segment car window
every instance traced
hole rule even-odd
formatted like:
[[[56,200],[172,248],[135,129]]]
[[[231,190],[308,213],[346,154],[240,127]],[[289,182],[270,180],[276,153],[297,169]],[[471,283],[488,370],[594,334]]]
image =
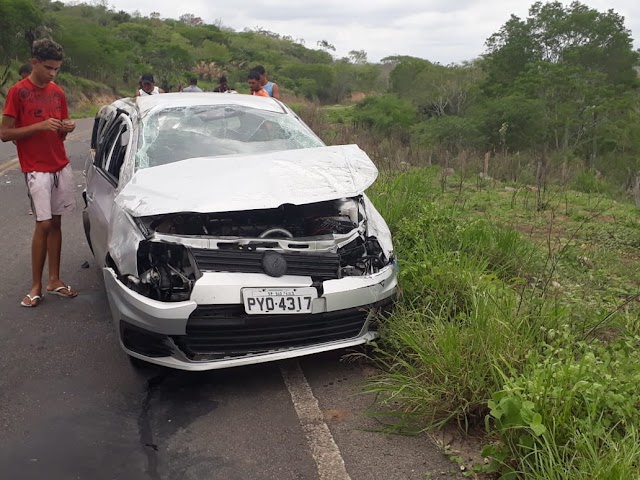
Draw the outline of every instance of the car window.
[[[118,180],[120,175],[120,170],[124,161],[127,148],[128,138],[128,131],[127,124],[122,121],[116,138],[114,142],[106,164],[105,169],[114,179]]]
[[[164,108],[153,111],[143,120],[136,156],[136,168],[146,168],[198,157],[215,157],[237,154],[251,154],[272,151],[320,147],[325,144],[305,125],[290,114],[270,112],[236,105],[201,105],[197,106]]]
[[[94,162],[97,168],[105,170],[110,154],[113,149],[115,141],[118,135],[121,124],[121,120],[116,120],[105,126],[102,131],[103,133],[98,136],[96,153]]]
[[[125,157],[128,137],[127,124],[120,119],[117,119],[104,129],[104,135],[98,139],[97,149],[95,159],[95,164],[97,168],[108,175],[116,184],[119,177],[121,167]]]
[[[110,109],[110,107],[104,107],[96,116],[94,119],[94,123],[91,136],[90,147],[92,149],[98,149],[99,140],[103,137],[104,130],[113,120],[114,116],[116,113],[115,109]]]

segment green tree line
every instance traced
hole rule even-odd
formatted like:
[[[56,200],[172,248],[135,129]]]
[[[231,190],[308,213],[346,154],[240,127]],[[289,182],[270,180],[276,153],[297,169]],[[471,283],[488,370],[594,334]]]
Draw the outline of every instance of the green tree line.
[[[430,149],[436,162],[455,162],[475,157],[482,161],[487,155],[502,161],[502,166],[532,163],[543,171],[555,171],[558,177],[568,178],[570,172],[586,168],[608,176],[621,186],[631,188],[640,172],[640,127],[639,52],[634,50],[631,32],[625,27],[623,17],[613,11],[600,12],[576,1],[566,6],[560,2],[536,3],[532,5],[526,18],[512,17],[486,41],[486,51],[480,58],[464,64],[444,66],[420,58],[397,56],[383,59],[383,63],[392,65],[389,92],[386,96],[372,97],[359,104],[351,116],[355,122],[388,133],[400,131],[414,146]],[[501,176],[516,181],[521,170],[513,168]]]

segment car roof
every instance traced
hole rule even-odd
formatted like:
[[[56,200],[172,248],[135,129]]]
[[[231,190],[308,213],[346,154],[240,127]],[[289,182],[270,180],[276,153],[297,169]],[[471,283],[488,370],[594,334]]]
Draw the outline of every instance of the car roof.
[[[201,93],[170,93],[155,95],[136,97],[136,105],[139,111],[142,116],[149,111],[159,106],[163,108],[170,108],[187,106],[218,105],[231,105],[242,106],[277,113],[288,113],[280,102],[272,98],[261,97],[243,94],[232,94],[212,92]]]

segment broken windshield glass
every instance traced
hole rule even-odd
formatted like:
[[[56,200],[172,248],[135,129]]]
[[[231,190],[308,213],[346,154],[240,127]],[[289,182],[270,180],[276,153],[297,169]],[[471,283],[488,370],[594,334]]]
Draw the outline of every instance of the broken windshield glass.
[[[136,168],[146,168],[166,164],[190,158],[259,153],[273,151],[291,150],[324,146],[321,140],[292,115],[272,112],[240,106],[222,105],[205,105],[167,108],[163,108],[153,111],[143,119],[138,150],[136,156]]]

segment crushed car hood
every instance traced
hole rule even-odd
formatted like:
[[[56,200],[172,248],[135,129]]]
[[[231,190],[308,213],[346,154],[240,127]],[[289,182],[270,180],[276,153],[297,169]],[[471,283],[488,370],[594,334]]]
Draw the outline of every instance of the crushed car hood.
[[[365,152],[355,145],[345,145],[271,152],[259,154],[195,158],[164,165],[138,170],[115,198],[116,203],[134,217],[184,212],[212,213],[275,208],[287,203],[299,205],[355,196],[364,192],[377,178],[378,170]]]

